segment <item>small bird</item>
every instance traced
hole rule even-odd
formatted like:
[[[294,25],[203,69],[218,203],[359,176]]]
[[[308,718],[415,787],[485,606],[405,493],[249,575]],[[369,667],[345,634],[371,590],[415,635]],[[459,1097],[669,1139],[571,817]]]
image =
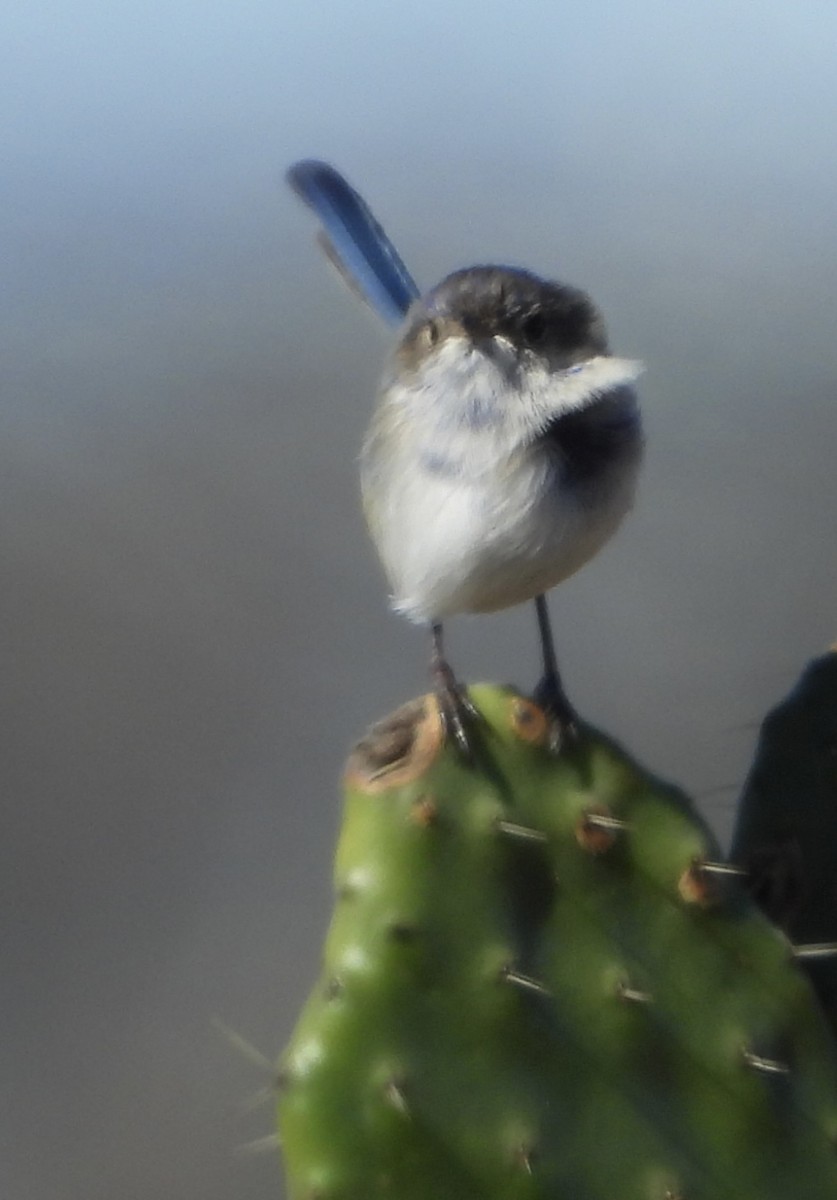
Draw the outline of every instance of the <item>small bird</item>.
[[[579,569],[612,536],[632,504],[644,445],[634,383],[642,369],[638,362],[610,355],[602,316],[585,292],[512,266],[482,265],[454,271],[423,296],[366,203],[332,166],[308,159],[291,167],[287,181],[321,220],[320,244],[351,287],[400,334],[385,370],[361,457],[361,484],[365,515],[391,587],[393,608],[432,631],[432,670],[444,724],[466,756],[472,755],[468,729],[474,714],[443,653],[442,621],[455,614],[491,612],[535,600],[544,672],[535,695],[552,715],[555,742],[574,724],[574,713],[561,682],[544,593]]]

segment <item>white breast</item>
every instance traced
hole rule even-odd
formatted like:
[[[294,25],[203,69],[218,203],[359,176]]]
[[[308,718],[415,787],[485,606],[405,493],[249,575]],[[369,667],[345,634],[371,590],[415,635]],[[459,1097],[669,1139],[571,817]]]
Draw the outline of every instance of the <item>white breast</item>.
[[[458,359],[440,364],[440,373],[424,375],[420,387],[404,388],[399,380],[385,389],[364,448],[361,471],[365,507],[371,531],[390,582],[393,607],[417,622],[440,620],[456,613],[493,611],[525,601],[553,587],[585,563],[613,533],[632,502],[639,455],[592,494],[562,487],[554,464],[533,437],[543,419],[535,410],[563,403],[569,412],[591,401],[573,377],[571,396],[556,397],[555,390],[509,396],[508,379],[481,355],[459,353]],[[599,360],[622,368],[605,372],[622,383],[637,373],[636,364],[611,359]],[[452,370],[459,383],[451,387]]]

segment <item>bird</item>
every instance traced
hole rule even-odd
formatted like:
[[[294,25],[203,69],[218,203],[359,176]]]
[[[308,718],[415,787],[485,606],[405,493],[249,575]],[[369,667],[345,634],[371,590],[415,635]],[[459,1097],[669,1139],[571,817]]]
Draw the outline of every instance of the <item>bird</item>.
[[[576,729],[576,715],[562,683],[545,594],[584,565],[613,535],[632,506],[645,445],[635,385],[643,364],[610,354],[603,316],[585,291],[510,265],[477,265],[456,270],[422,293],[366,202],[331,164],[310,158],[291,165],[286,181],[320,220],[319,245],[347,283],[397,334],[383,372],[373,414],[360,454],[361,493],[366,520],[390,586],[392,608],[431,631],[431,669],[443,725],[466,759],[473,759],[472,727],[477,714],[444,655],[443,622],[460,613],[490,613],[529,601],[535,604],[543,670],[534,696],[551,716],[554,746]]]

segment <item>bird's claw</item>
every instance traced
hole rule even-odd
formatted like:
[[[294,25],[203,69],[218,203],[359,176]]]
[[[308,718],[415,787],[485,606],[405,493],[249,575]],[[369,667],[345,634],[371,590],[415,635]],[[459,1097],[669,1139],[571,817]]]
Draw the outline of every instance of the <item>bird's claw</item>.
[[[467,690],[456,683],[452,686],[441,685],[436,692],[444,738],[450,739],[463,761],[470,766],[474,766],[476,761],[474,728],[482,719],[480,714],[468,697]]]
[[[577,714],[567,697],[559,676],[553,673],[547,673],[541,679],[534,692],[534,699],[550,719],[549,745],[552,752],[557,754],[567,745],[577,740],[579,735],[579,726]]]

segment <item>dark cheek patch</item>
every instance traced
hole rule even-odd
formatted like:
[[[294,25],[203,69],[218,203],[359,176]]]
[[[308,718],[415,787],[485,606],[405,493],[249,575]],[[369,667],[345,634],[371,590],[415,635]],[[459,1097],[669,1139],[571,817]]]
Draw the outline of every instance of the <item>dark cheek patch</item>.
[[[598,478],[607,473],[621,456],[631,452],[636,440],[638,425],[638,417],[633,409],[626,410],[606,401],[572,413],[564,414],[549,425],[542,435],[542,442],[553,454],[563,482],[569,486],[583,486],[595,483]],[[622,389],[614,389],[611,400],[617,400]]]

